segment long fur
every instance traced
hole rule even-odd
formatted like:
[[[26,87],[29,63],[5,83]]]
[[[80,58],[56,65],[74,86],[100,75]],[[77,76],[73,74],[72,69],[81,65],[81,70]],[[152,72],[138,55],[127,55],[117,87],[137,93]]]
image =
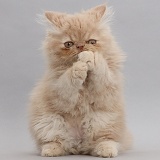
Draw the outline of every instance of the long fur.
[[[31,95],[29,111],[29,124],[32,135],[40,151],[42,156],[58,156],[70,154],[90,154],[94,156],[109,157],[113,157],[117,156],[118,152],[129,148],[131,144],[131,136],[126,126],[125,119],[123,91],[123,77],[121,71],[121,67],[125,56],[119,48],[112,35],[109,27],[106,22],[107,11],[106,6],[102,5],[88,11],[73,15],[70,15],[53,12],[46,12],[45,14],[47,23],[49,22],[50,26],[57,29],[48,30],[43,46],[47,62],[47,67],[44,76],[34,89]],[[64,42],[69,41],[80,42],[95,38],[98,42],[94,45],[90,44],[85,44],[84,48],[81,52],[74,46],[69,49],[64,48]]]

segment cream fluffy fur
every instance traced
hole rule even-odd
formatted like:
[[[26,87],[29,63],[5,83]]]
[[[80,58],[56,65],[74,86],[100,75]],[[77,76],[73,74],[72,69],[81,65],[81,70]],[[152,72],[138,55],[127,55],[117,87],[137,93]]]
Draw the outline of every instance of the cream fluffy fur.
[[[106,22],[107,10],[105,5],[101,5],[79,14],[71,15],[54,12],[46,12],[45,15],[49,27],[44,44],[45,54],[47,58],[47,70],[43,78],[38,84],[33,91],[30,102],[30,109],[29,113],[30,117],[30,129],[42,156],[58,156],[70,154],[90,154],[94,156],[109,157],[113,157],[117,156],[118,152],[130,148],[131,137],[127,130],[125,122],[124,105],[122,85],[122,75],[120,71],[121,65],[124,60],[124,56],[115,41],[111,34],[110,28]],[[75,43],[83,43],[85,47],[81,51],[74,45],[68,49],[64,47],[64,42],[71,41]],[[93,45],[93,44],[84,43],[90,39],[96,39],[97,43]]]

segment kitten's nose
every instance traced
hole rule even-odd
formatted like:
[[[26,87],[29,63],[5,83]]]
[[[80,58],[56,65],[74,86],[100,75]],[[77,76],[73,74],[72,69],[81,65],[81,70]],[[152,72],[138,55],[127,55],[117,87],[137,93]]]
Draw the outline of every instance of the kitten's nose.
[[[77,43],[76,45],[77,49],[82,50],[83,50],[83,49],[85,45],[84,43]]]

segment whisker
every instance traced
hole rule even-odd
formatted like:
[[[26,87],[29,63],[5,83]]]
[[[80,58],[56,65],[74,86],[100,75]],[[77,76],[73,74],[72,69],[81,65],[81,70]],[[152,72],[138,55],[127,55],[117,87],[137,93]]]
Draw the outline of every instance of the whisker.
[[[72,53],[66,58],[65,56],[66,59],[60,64],[66,64],[66,62],[70,62],[73,61],[74,58],[79,58],[78,57],[78,54],[76,53]],[[76,57],[76,56],[77,56],[77,57]]]

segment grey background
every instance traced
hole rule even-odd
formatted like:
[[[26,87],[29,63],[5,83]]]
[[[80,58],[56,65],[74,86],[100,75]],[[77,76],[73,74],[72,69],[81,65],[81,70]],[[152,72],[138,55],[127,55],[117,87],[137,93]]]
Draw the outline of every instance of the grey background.
[[[67,12],[71,13],[78,12],[82,9],[87,9],[106,2],[105,0],[33,0],[0,0],[0,159],[5,160],[5,159],[20,160],[26,159],[28,160],[47,159],[37,156],[34,144],[30,137],[27,127],[27,110],[28,96],[36,82],[40,79],[44,71],[44,61],[40,47],[45,34],[45,28],[36,22],[36,14],[42,14],[44,10],[51,10]],[[115,13],[112,24],[113,32],[117,40],[128,57],[124,67],[127,122],[134,136],[134,146],[133,150],[121,155],[117,159],[160,159],[160,70],[160,18],[160,1],[156,0],[108,0],[108,5],[113,6]],[[100,159],[88,156],[68,156],[57,158],[47,158],[50,159]]]

